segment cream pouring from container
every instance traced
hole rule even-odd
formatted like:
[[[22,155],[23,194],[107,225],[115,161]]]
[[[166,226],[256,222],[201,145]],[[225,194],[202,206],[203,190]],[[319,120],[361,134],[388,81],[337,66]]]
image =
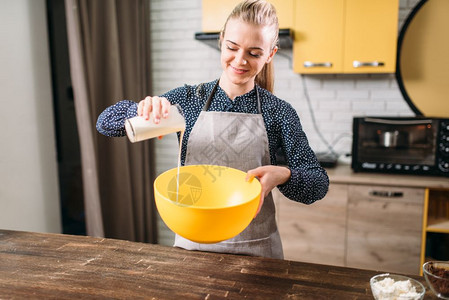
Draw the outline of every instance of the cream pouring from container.
[[[125,129],[129,140],[133,143],[176,132],[185,131],[185,119],[182,112],[181,108],[177,105],[172,105],[169,110],[169,114],[167,118],[161,118],[159,123],[155,124],[153,120],[153,116],[150,112],[150,117],[147,121],[143,116],[138,116],[125,120]]]

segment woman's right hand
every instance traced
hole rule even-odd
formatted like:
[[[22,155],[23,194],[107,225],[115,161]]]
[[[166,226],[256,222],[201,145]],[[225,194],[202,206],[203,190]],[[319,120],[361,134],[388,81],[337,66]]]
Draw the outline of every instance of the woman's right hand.
[[[159,123],[161,118],[167,118],[169,113],[169,109],[171,105],[169,101],[164,97],[153,96],[153,97],[148,96],[143,100],[138,103],[137,115],[143,117],[148,121],[152,113],[154,123],[157,124]]]

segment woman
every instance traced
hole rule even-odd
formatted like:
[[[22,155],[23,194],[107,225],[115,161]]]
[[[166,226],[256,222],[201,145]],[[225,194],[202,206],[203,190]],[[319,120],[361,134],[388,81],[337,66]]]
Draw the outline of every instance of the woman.
[[[283,258],[282,246],[275,218],[275,208],[271,193],[272,189],[276,187],[288,198],[308,205],[324,197],[327,192],[329,182],[326,172],[319,164],[302,129],[298,115],[291,105],[271,94],[273,87],[273,73],[272,60],[277,51],[278,35],[278,21],[274,7],[265,0],[246,0],[236,6],[228,18],[220,37],[222,75],[218,80],[193,86],[186,85],[175,89],[159,97],[147,97],[137,104],[126,99],[106,109],[99,117],[97,124],[98,131],[108,136],[125,136],[124,123],[125,119],[140,115],[148,119],[151,113],[155,123],[159,123],[161,118],[167,118],[170,105],[177,104],[181,106],[186,119],[186,130],[182,142],[181,165],[204,164],[223,165],[239,169],[247,172],[247,178],[254,176],[258,178],[262,186],[262,194],[257,216],[241,234],[229,240],[215,244],[198,244],[176,235],[175,246],[191,250],[196,250],[254,255],[277,258]],[[288,166],[276,166],[276,152],[280,147],[285,154]]]

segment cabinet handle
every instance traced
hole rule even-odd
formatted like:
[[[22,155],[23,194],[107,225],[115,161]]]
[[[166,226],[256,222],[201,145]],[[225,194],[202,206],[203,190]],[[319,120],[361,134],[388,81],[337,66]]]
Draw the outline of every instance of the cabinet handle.
[[[370,191],[369,193],[371,196],[380,197],[394,198],[398,198],[403,197],[403,192],[381,191]]]
[[[303,63],[304,67],[308,68],[317,67],[324,67],[328,68],[332,67],[332,63],[330,62],[325,62],[315,63],[310,61],[306,61]]]
[[[374,62],[369,62],[353,61],[353,66],[354,68],[365,67],[377,67],[384,66],[385,64],[384,62],[372,61]]]

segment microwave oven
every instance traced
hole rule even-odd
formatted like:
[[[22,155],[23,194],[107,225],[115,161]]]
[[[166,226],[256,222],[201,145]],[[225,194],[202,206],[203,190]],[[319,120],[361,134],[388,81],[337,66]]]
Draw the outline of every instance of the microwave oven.
[[[449,176],[449,119],[417,117],[353,117],[352,169],[356,172],[375,172],[443,176]]]

